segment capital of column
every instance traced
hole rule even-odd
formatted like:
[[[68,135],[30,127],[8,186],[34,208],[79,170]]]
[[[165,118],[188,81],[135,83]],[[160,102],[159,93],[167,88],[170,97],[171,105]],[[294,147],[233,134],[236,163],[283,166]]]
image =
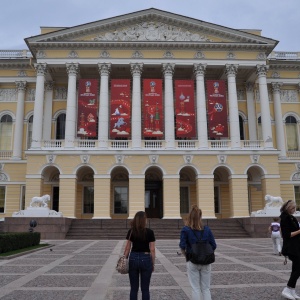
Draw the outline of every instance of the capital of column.
[[[225,72],[227,76],[234,75],[232,76],[236,76],[238,69],[238,65],[232,64],[226,64],[225,66],[226,70]]]
[[[254,92],[254,83],[250,82],[246,82],[245,87],[246,87],[246,91],[249,92]]]
[[[194,64],[194,72],[195,76],[199,75],[203,75],[204,77],[206,70],[206,68],[207,64]]]
[[[276,93],[280,93],[281,87],[283,84],[278,82],[273,82],[271,83],[272,87],[272,90],[274,94]]]
[[[111,63],[98,63],[98,69],[101,76],[104,75],[110,76],[109,75],[111,70]]]
[[[27,82],[25,81],[16,81],[15,83],[18,91],[25,91],[26,89]]]
[[[52,91],[54,86],[54,81],[48,81],[45,83],[45,87],[46,91]]]
[[[47,72],[47,64],[45,63],[36,63],[35,62],[34,67],[37,73],[37,75],[42,75],[44,76]]]
[[[140,76],[142,72],[143,68],[143,64],[141,63],[132,63],[131,65],[130,63],[131,71],[132,76],[136,75]]]
[[[173,63],[167,63],[162,65],[163,74],[165,75],[169,75],[173,76],[175,68],[175,64]]]
[[[259,77],[262,76],[266,76],[267,72],[269,68],[269,66],[265,65],[257,65],[257,68],[256,73]]]
[[[71,75],[75,75],[75,77],[78,73],[79,69],[79,64],[77,63],[66,63],[66,67],[68,75],[70,76]]]

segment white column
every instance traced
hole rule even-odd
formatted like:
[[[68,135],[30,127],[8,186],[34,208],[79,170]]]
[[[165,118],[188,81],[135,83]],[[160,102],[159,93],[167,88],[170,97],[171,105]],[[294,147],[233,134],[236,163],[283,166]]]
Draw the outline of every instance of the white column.
[[[14,134],[14,142],[12,159],[15,160],[20,160],[22,157],[22,147],[23,135],[24,113],[24,105],[25,97],[26,85],[26,81],[16,81],[16,84],[18,92],[17,107],[16,116],[16,120]]]
[[[163,64],[164,84],[165,84],[164,93],[164,105],[165,127],[165,136],[166,148],[175,148],[175,133],[174,126],[175,128],[174,111],[174,107],[173,84],[173,76],[175,65],[176,64],[166,63],[168,64]]]
[[[66,118],[65,141],[65,147],[74,147],[75,134],[76,130],[76,121],[77,117],[76,115],[77,111],[76,90],[76,79],[79,68],[79,64],[71,63],[67,63],[66,65],[68,76],[68,84],[67,107]]]
[[[31,148],[41,148],[43,121],[43,113],[44,95],[44,91],[45,75],[47,71],[47,64],[39,63],[34,65],[35,68],[37,73],[36,87],[36,91],[34,107],[33,127],[32,134],[32,141]]]
[[[131,64],[131,72],[133,77],[132,96],[132,127],[131,125],[132,131],[132,148],[141,148],[141,74],[143,66],[143,64],[137,63],[133,64]]]
[[[256,123],[257,123],[255,110],[254,93],[254,84],[250,82],[248,82],[246,83],[247,103],[248,123],[249,140],[252,141],[256,141],[257,139],[257,134]]]
[[[272,87],[274,100],[274,109],[275,119],[276,137],[277,147],[280,151],[280,157],[286,157],[286,147],[284,131],[282,116],[281,103],[280,93],[281,83],[272,83]]]
[[[109,76],[111,68],[111,64],[100,63],[98,64],[99,72],[101,77],[100,86],[99,112],[98,125],[98,144],[99,148],[107,148],[108,135],[109,127]]]
[[[194,72],[196,79],[196,92],[197,114],[197,128],[199,145],[199,149],[204,149],[208,148],[207,122],[207,109],[206,105],[205,86],[204,77],[206,69],[207,64],[194,64]]]
[[[230,130],[231,148],[239,148],[241,147],[240,142],[240,131],[239,124],[238,103],[237,97],[236,80],[236,76],[238,68],[238,65],[228,64],[226,66],[226,72],[228,83],[229,108]]]
[[[259,87],[259,92],[261,108],[261,113],[262,131],[263,139],[265,146],[265,148],[273,148],[272,128],[271,125],[270,111],[268,93],[266,75],[268,68],[268,66],[264,65],[257,65],[257,72]]]
[[[43,140],[49,140],[51,139],[52,119],[52,110],[53,90],[53,86],[54,82],[53,81],[49,81],[45,83],[46,90],[45,91],[45,101],[44,114],[43,133]]]

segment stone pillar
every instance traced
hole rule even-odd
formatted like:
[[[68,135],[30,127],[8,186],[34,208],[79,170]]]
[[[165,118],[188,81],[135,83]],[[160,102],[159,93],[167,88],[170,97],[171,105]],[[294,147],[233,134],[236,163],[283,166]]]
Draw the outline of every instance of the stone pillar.
[[[31,148],[40,148],[41,146],[42,137],[43,123],[43,113],[44,95],[44,91],[45,75],[47,71],[47,64],[38,63],[33,66],[35,67],[37,74],[36,87],[36,91],[34,107],[33,127],[32,136],[32,141]]]
[[[77,190],[77,182],[76,175],[64,175],[60,174],[60,186],[59,205],[59,209],[62,213],[64,217],[72,218],[76,218],[76,208],[77,194],[76,196]]]
[[[53,86],[54,82],[53,81],[49,81],[44,85],[46,86],[45,97],[44,117],[43,128],[43,140],[49,140],[51,139],[52,117],[52,110],[53,90]]]
[[[23,135],[24,113],[25,92],[26,90],[26,81],[16,81],[16,84],[18,92],[17,107],[16,116],[16,120],[14,134],[14,142],[12,159],[15,160],[21,160],[22,158],[22,149]]]
[[[268,70],[268,66],[264,65],[257,65],[257,73],[259,86],[259,90],[261,109],[261,115],[262,131],[263,139],[265,146],[266,149],[273,149],[273,145],[272,130],[271,124],[270,111],[268,93],[267,85],[266,74]]]
[[[201,207],[203,218],[210,218],[208,219],[216,218],[215,216],[214,199],[214,176],[212,175],[198,175],[198,178],[196,179],[197,199],[197,204],[200,209]]]
[[[168,64],[163,64],[164,84],[165,84],[164,93],[164,105],[165,127],[165,136],[166,148],[175,148],[175,133],[174,126],[175,128],[174,107],[173,84],[173,76],[175,65],[176,64],[166,63]]]
[[[180,211],[180,177],[176,175],[177,176],[164,176],[163,181],[163,219],[179,219],[181,218]]]
[[[272,87],[274,100],[274,109],[275,119],[276,137],[277,147],[280,151],[280,157],[284,158],[285,156],[286,158],[286,145],[284,131],[282,116],[281,102],[280,93],[280,88],[282,84],[280,83],[272,83]]]
[[[257,132],[256,123],[257,123],[255,110],[254,91],[254,84],[250,82],[246,82],[247,101],[248,120],[248,124],[249,140],[252,141],[256,141],[257,139]]]
[[[207,64],[194,64],[194,72],[196,79],[196,92],[197,114],[197,128],[199,145],[199,149],[207,149],[208,147],[207,121],[207,109],[206,105],[205,86],[204,77],[206,69]]]
[[[79,64],[71,63],[67,63],[66,65],[68,76],[68,85],[67,106],[66,117],[65,140],[65,146],[66,148],[70,147],[74,147],[75,136],[76,128],[77,110],[77,106],[76,95],[77,97],[76,88],[76,79],[79,68]]]
[[[128,219],[133,219],[137,211],[145,211],[145,179],[144,175],[139,176],[129,175],[129,201],[128,205],[129,209],[128,212]]]
[[[236,80],[236,76],[238,68],[238,65],[228,64],[226,66],[226,72],[228,84],[229,109],[230,129],[231,148],[235,149],[241,147],[240,142],[240,132],[239,123],[238,102],[237,97]]]
[[[94,175],[94,214],[93,219],[111,219],[111,208],[110,206],[111,202],[111,198],[110,191],[111,193],[110,175]]]
[[[231,175],[229,178],[229,190],[231,217],[249,217],[248,191],[248,188],[247,175]]]
[[[141,132],[141,97],[141,76],[143,65],[144,64],[136,63],[135,64],[131,64],[131,73],[133,78],[132,83],[132,120],[131,124],[132,132],[132,148],[141,148],[141,141],[142,137]]]
[[[99,113],[98,128],[98,138],[99,148],[107,148],[109,125],[109,76],[111,68],[111,64],[100,63],[98,64],[99,72],[101,77],[100,88]]]

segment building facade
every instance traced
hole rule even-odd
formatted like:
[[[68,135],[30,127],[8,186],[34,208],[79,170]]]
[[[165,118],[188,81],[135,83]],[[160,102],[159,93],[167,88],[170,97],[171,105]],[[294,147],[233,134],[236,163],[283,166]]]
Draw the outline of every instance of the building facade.
[[[22,51],[0,50],[0,217],[10,217],[14,212],[27,208],[32,197],[49,194],[51,199],[50,207],[70,218],[90,218],[101,219],[132,218],[137,210],[145,210],[150,218],[176,219],[186,216],[192,204],[198,204],[207,218],[249,217],[251,212],[264,208],[266,195],[281,196],[284,200],[294,199],[300,207],[300,152],[299,148],[300,98],[300,53],[273,51],[279,41],[261,36],[260,30],[238,30],[155,9],[148,9],[69,28],[42,27],[40,35],[25,39],[29,49]]]

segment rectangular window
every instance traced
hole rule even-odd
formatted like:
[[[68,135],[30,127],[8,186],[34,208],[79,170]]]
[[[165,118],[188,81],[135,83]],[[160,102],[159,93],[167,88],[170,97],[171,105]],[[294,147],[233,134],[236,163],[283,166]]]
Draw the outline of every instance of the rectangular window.
[[[126,214],[128,210],[128,187],[124,186],[115,186],[114,189],[114,213],[117,214]]]
[[[94,187],[92,186],[85,186],[83,192],[83,213],[86,214],[90,213],[93,214],[94,212]]]
[[[0,186],[0,213],[4,213],[5,207],[5,197],[6,187],[4,186]]]
[[[295,201],[296,203],[296,210],[300,210],[300,186],[294,186]]]
[[[26,187],[27,186],[23,185],[21,187],[20,203],[20,210],[25,210],[25,195]]]
[[[180,213],[182,214],[189,213],[189,191],[188,187],[180,187]]]
[[[218,186],[214,186],[214,206],[216,215],[218,213],[220,213],[220,201],[219,192],[219,188]]]

